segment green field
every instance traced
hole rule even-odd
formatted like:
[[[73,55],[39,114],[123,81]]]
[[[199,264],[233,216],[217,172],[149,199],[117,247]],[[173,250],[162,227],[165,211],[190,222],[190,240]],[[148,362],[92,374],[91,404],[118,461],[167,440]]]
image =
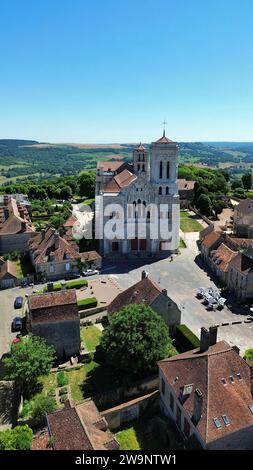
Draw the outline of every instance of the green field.
[[[202,230],[203,228],[203,226],[197,221],[193,219],[193,216],[190,216],[187,211],[180,210],[180,227],[183,232],[198,232]]]

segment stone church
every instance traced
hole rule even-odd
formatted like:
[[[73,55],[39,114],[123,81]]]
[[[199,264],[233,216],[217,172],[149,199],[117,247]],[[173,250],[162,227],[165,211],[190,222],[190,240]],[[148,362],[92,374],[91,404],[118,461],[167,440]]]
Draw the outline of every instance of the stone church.
[[[97,163],[95,215],[96,219],[96,238],[100,238],[100,250],[102,255],[121,255],[129,257],[149,257],[164,256],[177,251],[179,244],[179,231],[180,209],[177,180],[178,154],[178,144],[167,138],[164,131],[162,137],[146,148],[141,144],[133,150],[133,162],[105,161]],[[120,224],[120,230],[115,231],[115,235],[108,237],[105,233],[107,224]],[[145,221],[145,231],[138,229],[138,223]],[[166,228],[165,232],[160,230],[160,226]],[[120,215],[117,211],[117,206],[121,208]]]

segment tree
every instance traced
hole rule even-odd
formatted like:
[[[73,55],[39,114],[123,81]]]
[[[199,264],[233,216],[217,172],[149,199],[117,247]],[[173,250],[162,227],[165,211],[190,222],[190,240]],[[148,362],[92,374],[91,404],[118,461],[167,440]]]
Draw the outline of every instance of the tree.
[[[26,394],[33,390],[37,383],[38,377],[42,375],[47,375],[52,367],[55,357],[55,352],[53,347],[49,346],[43,338],[32,336],[23,339],[18,343],[12,344],[11,349],[11,355],[3,360],[6,370],[8,380],[14,380],[21,393]]]
[[[243,186],[245,190],[250,190],[252,186],[252,173],[245,173],[244,175],[243,173],[242,180]]]
[[[90,198],[94,197],[95,192],[95,188],[96,176],[95,172],[90,171],[88,172],[82,172],[78,179],[80,195],[85,197]]]
[[[67,200],[71,198],[72,196],[72,191],[71,187],[66,185],[67,186],[63,186],[60,190],[60,198],[63,200]]]
[[[105,357],[107,363],[120,372],[131,372],[134,374],[143,374],[155,370],[157,361],[166,357],[168,351],[168,347],[171,343],[167,327],[163,319],[150,308],[142,304],[134,304],[125,307],[121,310],[113,315],[110,325],[104,330],[99,350],[101,357]]]
[[[54,412],[56,408],[56,401],[54,397],[47,396],[42,394],[40,394],[36,396],[33,407],[32,416],[37,426],[42,426],[45,424],[46,414]]]
[[[242,181],[239,179],[237,179],[233,181],[231,185],[231,189],[234,190],[238,188],[242,188]]]
[[[8,429],[0,432],[0,450],[30,450],[31,448],[33,433],[32,429],[27,425],[22,426],[18,426],[12,429]]]
[[[56,215],[52,217],[51,217],[50,221],[50,225],[56,229],[57,229],[64,224],[65,219],[64,219],[63,215],[59,214],[60,215]]]
[[[206,194],[201,194],[197,200],[196,203],[197,208],[200,210],[201,214],[208,216],[210,215],[212,210],[212,206],[210,197]]]
[[[249,360],[253,359],[253,349],[248,349],[245,351],[244,358],[245,360]]]
[[[222,211],[226,206],[227,205],[223,202],[225,201],[220,200],[219,202],[219,200],[215,200],[212,205],[212,208],[215,213],[216,219],[219,213],[220,214]]]

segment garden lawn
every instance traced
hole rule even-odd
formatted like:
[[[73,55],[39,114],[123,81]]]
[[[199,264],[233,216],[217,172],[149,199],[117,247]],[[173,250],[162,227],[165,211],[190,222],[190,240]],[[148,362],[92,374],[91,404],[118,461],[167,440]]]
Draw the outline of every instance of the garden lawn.
[[[115,436],[120,445],[120,449],[123,450],[141,450],[141,447],[135,430],[134,427],[130,427],[118,432]]]
[[[180,227],[183,232],[198,232],[203,229],[203,227],[199,222],[195,220],[185,211],[180,211]]]
[[[80,328],[81,339],[85,344],[87,350],[90,351],[94,351],[100,342],[101,337],[102,333],[96,326],[92,325],[91,326],[83,327]]]
[[[98,367],[98,364],[93,361],[89,363],[85,364],[79,368],[66,371],[65,372],[71,391],[71,398],[75,401],[80,401],[86,398],[88,398],[88,394],[87,396],[84,391],[83,385],[85,381],[87,374],[94,369]]]

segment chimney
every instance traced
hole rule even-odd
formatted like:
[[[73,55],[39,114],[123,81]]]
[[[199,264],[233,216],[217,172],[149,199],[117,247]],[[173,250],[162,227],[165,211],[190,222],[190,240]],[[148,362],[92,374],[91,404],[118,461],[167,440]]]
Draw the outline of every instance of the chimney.
[[[166,296],[167,296],[167,289],[162,289],[162,293]]]
[[[215,345],[217,342],[217,326],[211,326],[209,329],[209,346]]]
[[[54,242],[55,250],[59,248],[59,240],[60,242],[59,237],[59,233],[55,233],[55,234]]]
[[[53,290],[53,282],[49,282],[48,284],[47,282],[47,291],[49,292],[53,292],[54,288]]]
[[[200,352],[204,352],[204,351],[208,350],[209,346],[209,331],[204,327],[202,327],[201,330],[200,347]]]
[[[4,206],[8,206],[9,199],[8,195],[4,195],[3,201],[4,205]]]
[[[144,269],[141,274],[141,280],[142,280],[148,277],[148,274]]]
[[[26,223],[27,222],[23,221],[21,223],[21,230],[22,232],[26,232]]]
[[[250,383],[252,397],[253,395],[253,360],[251,359],[246,361],[248,366],[250,370]]]
[[[202,408],[203,396],[201,391],[197,388],[195,391],[194,396],[194,406],[192,418],[192,423],[193,421],[194,425],[197,425],[201,417],[202,413]]]
[[[4,209],[4,217],[6,221],[9,217],[9,208],[5,206]]]
[[[24,218],[24,208],[20,208],[19,211],[20,216],[23,220]]]
[[[231,347],[233,348],[232,349],[239,355],[240,353],[240,349],[235,345]]]
[[[41,239],[44,240],[45,239],[45,235],[46,231],[47,230],[43,229],[41,231]]]

